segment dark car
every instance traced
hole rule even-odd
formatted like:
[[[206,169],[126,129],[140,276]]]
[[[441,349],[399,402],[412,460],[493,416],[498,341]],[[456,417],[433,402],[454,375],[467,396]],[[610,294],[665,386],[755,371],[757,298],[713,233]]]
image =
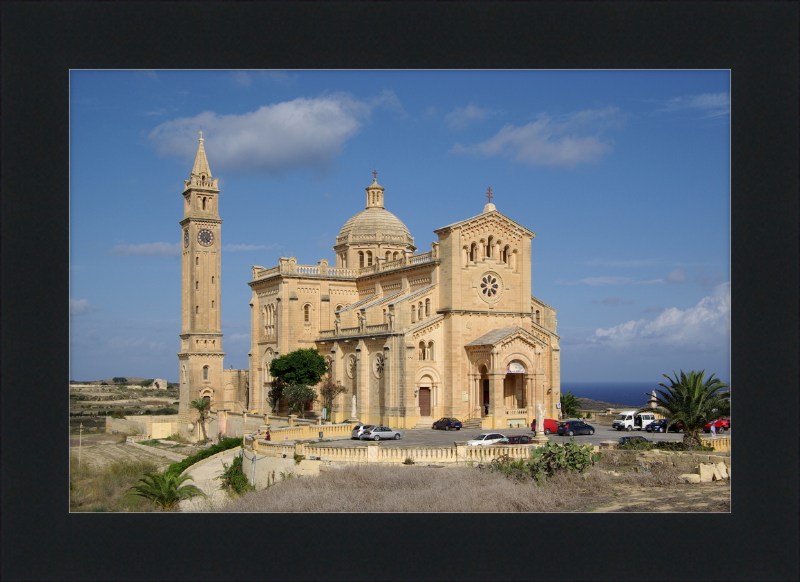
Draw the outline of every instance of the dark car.
[[[663,433],[667,431],[674,432],[679,432],[683,429],[683,425],[680,421],[667,426],[669,421],[668,419],[659,419],[652,422],[645,426],[645,430],[648,432],[659,432]]]
[[[618,445],[624,445],[630,443],[637,443],[641,442],[648,443],[653,442],[641,436],[627,436],[619,438]]]
[[[532,436],[525,435],[516,435],[512,436],[506,437],[495,443],[495,445],[511,445],[528,444],[532,444],[535,442]]]
[[[444,417],[434,422],[432,428],[437,429],[452,430],[450,429],[460,430],[462,427],[462,423],[458,419],[454,418]]]
[[[560,435],[566,435],[570,436],[583,434],[586,435],[593,435],[595,431],[594,427],[582,421],[566,421],[559,424],[557,434]]]

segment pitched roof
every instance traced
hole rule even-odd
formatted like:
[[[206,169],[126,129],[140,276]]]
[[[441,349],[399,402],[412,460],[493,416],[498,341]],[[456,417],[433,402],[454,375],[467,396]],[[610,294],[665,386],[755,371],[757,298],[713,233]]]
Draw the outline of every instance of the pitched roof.
[[[514,327],[510,328],[500,328],[492,330],[485,334],[466,344],[466,346],[477,346],[494,345],[518,331],[526,331],[522,328],[518,327]]]

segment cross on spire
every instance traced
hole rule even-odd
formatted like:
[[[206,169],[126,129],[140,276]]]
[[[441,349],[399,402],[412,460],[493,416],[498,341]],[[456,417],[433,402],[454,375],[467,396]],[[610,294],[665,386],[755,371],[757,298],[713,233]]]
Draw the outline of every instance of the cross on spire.
[[[373,170],[373,172],[372,172],[374,176],[374,181],[377,181],[377,170]]]
[[[203,131],[201,130],[199,131],[200,137],[201,142],[203,139],[202,134],[203,136]]]
[[[489,201],[490,204],[493,197],[492,195],[492,191],[491,187],[488,187],[486,198],[487,197]]]

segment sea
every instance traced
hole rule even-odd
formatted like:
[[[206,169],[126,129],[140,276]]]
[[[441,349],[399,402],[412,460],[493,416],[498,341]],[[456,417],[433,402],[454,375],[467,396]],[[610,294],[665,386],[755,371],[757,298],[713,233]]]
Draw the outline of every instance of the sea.
[[[650,395],[654,389],[662,389],[657,382],[569,382],[561,381],[561,394],[571,393],[578,398],[584,398],[636,408],[646,405]]]

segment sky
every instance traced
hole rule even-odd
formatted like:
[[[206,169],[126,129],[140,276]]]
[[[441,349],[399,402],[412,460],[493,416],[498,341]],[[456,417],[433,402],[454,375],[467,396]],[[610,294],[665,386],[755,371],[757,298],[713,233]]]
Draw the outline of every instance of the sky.
[[[497,210],[537,234],[532,244],[532,294],[557,310],[562,382],[661,382],[666,372],[697,369],[730,381],[730,75],[727,70],[659,71],[346,71],[282,71],[74,70],[70,76],[70,380],[90,380],[130,376],[177,381],[181,302],[180,253],[183,181],[190,176],[201,129],[211,172],[219,181],[222,252],[222,328],[226,367],[246,368],[250,339],[251,266],[276,267],[279,256],[295,257],[299,265],[315,265],[323,258],[334,264],[333,240],[347,219],[365,209],[365,190],[377,170],[387,209],[407,224],[420,254],[429,251],[433,230],[480,214],[491,186]]]

